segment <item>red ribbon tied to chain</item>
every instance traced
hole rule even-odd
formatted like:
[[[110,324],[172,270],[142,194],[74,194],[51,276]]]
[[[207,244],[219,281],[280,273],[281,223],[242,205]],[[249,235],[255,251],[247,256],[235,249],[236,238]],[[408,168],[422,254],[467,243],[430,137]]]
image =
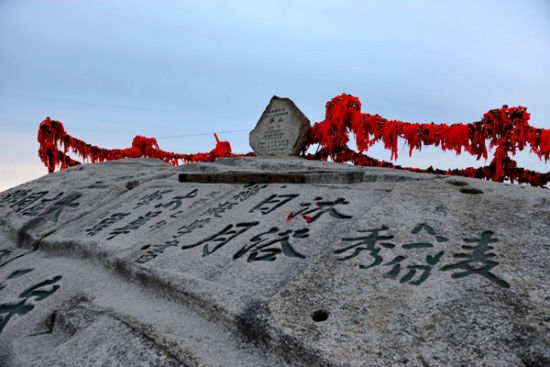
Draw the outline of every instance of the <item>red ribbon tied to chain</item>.
[[[325,120],[316,123],[313,127],[308,146],[319,144],[316,154],[306,154],[305,158],[325,160],[330,158],[336,162],[347,162],[362,166],[373,166],[403,169],[412,171],[480,178],[501,182],[507,179],[513,182],[528,183],[534,186],[545,186],[550,180],[550,173],[541,173],[518,167],[516,162],[509,157],[528,145],[539,158],[548,161],[550,154],[550,130],[534,128],[528,124],[530,116],[524,107],[504,107],[486,112],[481,121],[467,124],[459,123],[450,125],[444,124],[410,123],[394,120],[387,120],[378,115],[361,113],[361,104],[358,98],[350,95],[342,94],[327,102]],[[363,154],[376,142],[382,141],[385,148],[391,150],[391,160],[398,158],[398,138],[403,138],[409,147],[409,156],[414,149],[420,150],[423,145],[431,145],[440,146],[442,150],[453,150],[459,155],[463,150],[475,156],[478,160],[482,157],[489,158],[486,143],[488,139],[490,148],[496,147],[494,156],[488,166],[477,168],[469,167],[465,169],[443,170],[431,168],[423,169],[397,166],[385,161],[380,161]],[[352,150],[347,146],[350,131],[354,135],[358,152]]]
[[[219,140],[216,134],[214,134],[217,143],[215,148],[208,153],[184,154],[169,153],[161,150],[155,138],[149,138],[142,136],[137,136],[133,139],[132,146],[126,149],[106,149],[88,144],[67,134],[61,122],[52,120],[48,117],[39,125],[38,140],[40,144],[39,157],[48,169],[49,173],[54,172],[57,167],[64,169],[81,164],[81,163],[69,157],[67,153],[70,149],[84,160],[93,163],[129,158],[139,158],[144,157],[161,159],[173,165],[177,165],[181,162],[183,163],[211,161],[221,157],[240,157],[244,155],[231,154],[231,146],[229,142]],[[59,150],[59,146],[63,147],[63,151]]]
[[[525,107],[504,107],[488,111],[480,121],[467,124],[461,123],[453,124],[411,123],[394,120],[387,120],[380,116],[361,112],[361,104],[358,98],[347,94],[342,94],[327,102],[325,120],[314,124],[305,151],[312,145],[319,144],[316,154],[303,154],[304,158],[322,160],[331,159],[336,162],[347,162],[361,166],[386,167],[413,171],[487,179],[500,182],[507,180],[543,187],[550,181],[550,173],[542,173],[518,167],[517,162],[509,158],[529,145],[533,153],[547,162],[550,156],[550,130],[531,127],[528,122],[530,117]],[[90,145],[67,134],[61,122],[46,118],[39,126],[38,140],[40,144],[39,155],[51,174],[58,166],[61,170],[81,163],[66,155],[70,149],[86,161],[99,162],[127,158],[149,157],[161,159],[173,165],[181,163],[211,161],[221,157],[232,157],[253,156],[254,152],[243,155],[232,154],[230,142],[219,140],[215,133],[216,147],[209,153],[179,154],[162,151],[154,138],[135,136],[130,149],[105,149]],[[479,159],[488,159],[487,140],[490,148],[496,149],[489,165],[484,167],[447,170],[403,167],[362,154],[380,140],[391,153],[390,161],[398,158],[398,138],[404,139],[409,148],[409,156],[424,145],[440,146],[443,151],[453,150],[460,155],[463,150]],[[350,131],[354,136],[358,151],[353,151],[347,146]]]

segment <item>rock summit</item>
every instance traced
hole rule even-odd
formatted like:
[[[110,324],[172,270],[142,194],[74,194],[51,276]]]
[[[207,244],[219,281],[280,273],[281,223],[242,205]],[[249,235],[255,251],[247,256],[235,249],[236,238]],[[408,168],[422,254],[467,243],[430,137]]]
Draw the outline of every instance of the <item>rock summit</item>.
[[[173,167],[157,159],[134,159],[83,165],[49,175],[0,193],[0,366],[424,366],[550,366],[550,194],[548,190],[469,179],[289,158],[224,158],[213,162]]]

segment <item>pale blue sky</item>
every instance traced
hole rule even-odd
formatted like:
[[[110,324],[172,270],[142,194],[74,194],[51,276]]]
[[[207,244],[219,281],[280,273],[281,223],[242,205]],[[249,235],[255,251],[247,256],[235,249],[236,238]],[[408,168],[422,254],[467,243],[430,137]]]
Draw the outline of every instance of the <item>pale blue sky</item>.
[[[411,122],[470,122],[479,120],[484,112],[506,104],[527,106],[533,126],[550,128],[550,1],[344,1],[168,1],[0,0],[0,191],[47,173],[38,158],[36,136],[39,123],[47,116],[63,122],[68,133],[91,144],[109,148],[129,147],[135,134],[156,137],[162,149],[180,153],[208,152],[215,146],[212,135],[160,139],[161,137],[253,128],[272,95],[292,98],[313,123],[324,119],[325,102],[344,92],[359,97],[366,112]],[[459,158],[436,149],[424,149],[409,159],[403,149],[398,164],[422,167],[452,168],[485,165],[464,155]],[[234,152],[249,153],[248,132],[220,134],[221,139],[230,141]],[[540,163],[534,154],[522,154],[518,159],[520,166],[549,172],[550,164]],[[379,159],[389,159],[390,152],[376,147],[367,153]]]

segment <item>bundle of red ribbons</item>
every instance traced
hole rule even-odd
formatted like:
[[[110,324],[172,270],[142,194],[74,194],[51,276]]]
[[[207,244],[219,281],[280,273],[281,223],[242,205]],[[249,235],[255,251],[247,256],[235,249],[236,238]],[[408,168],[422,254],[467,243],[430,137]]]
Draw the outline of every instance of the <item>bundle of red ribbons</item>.
[[[316,154],[303,154],[304,158],[322,160],[331,159],[336,162],[347,162],[362,166],[373,166],[403,169],[412,171],[480,178],[501,182],[507,179],[513,182],[528,183],[534,186],[546,186],[550,180],[550,172],[542,173],[518,167],[516,162],[509,157],[529,145],[532,152],[546,162],[550,156],[550,130],[533,128],[528,122],[530,116],[524,107],[504,107],[486,112],[481,121],[468,124],[459,123],[450,125],[410,123],[394,120],[387,120],[378,115],[362,113],[359,98],[344,94],[334,98],[326,104],[325,120],[314,124],[307,146],[319,144]],[[244,156],[232,154],[229,142],[219,140],[215,133],[216,147],[208,153],[178,154],[162,151],[159,147],[156,139],[139,136],[134,137],[131,149],[105,149],[90,145],[67,134],[61,122],[46,118],[40,125],[38,136],[40,146],[39,155],[51,174],[57,167],[63,169],[80,164],[67,155],[69,149],[89,162],[100,162],[125,158],[151,157],[161,159],[173,165],[192,162],[210,161],[222,157],[237,157]],[[391,161],[398,156],[398,137],[404,139],[409,148],[409,156],[414,149],[420,150],[423,145],[435,145],[444,150],[453,150],[459,155],[463,150],[477,157],[488,159],[487,140],[490,149],[495,148],[495,152],[489,165],[485,167],[448,170],[430,168],[424,169],[397,166],[385,161],[380,161],[363,154],[376,142],[382,141],[386,149],[391,149]],[[354,135],[358,151],[353,151],[347,146],[350,132]],[[255,155],[250,153],[245,156]]]
[[[211,161],[221,157],[240,157],[245,155],[232,154],[230,143],[226,141],[220,141],[215,133],[216,147],[208,153],[182,154],[171,153],[161,150],[155,138],[149,138],[142,136],[134,137],[131,148],[121,149],[106,149],[88,144],[67,134],[61,122],[47,118],[39,125],[38,140],[40,144],[39,156],[51,174],[58,167],[62,170],[82,163],[71,159],[67,154],[70,149],[85,161],[93,163],[129,158],[139,158],[144,157],[161,159],[173,165],[183,163]],[[62,146],[63,152],[58,148]]]

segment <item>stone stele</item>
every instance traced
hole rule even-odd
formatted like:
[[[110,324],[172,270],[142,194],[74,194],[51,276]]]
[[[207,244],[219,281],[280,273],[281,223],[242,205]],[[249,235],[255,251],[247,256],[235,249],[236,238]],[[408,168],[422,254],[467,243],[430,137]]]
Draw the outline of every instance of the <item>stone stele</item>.
[[[311,130],[310,121],[294,103],[291,99],[273,96],[270,102],[263,113],[255,127],[250,133],[249,138],[249,143],[254,152],[259,156],[287,156],[298,155],[304,150]]]
[[[48,175],[0,193],[0,366],[18,367],[71,366],[412,366],[532,366],[550,366],[550,191],[543,189],[461,178],[307,160],[299,158],[246,157],[173,167],[157,159],[132,159],[78,166]]]

